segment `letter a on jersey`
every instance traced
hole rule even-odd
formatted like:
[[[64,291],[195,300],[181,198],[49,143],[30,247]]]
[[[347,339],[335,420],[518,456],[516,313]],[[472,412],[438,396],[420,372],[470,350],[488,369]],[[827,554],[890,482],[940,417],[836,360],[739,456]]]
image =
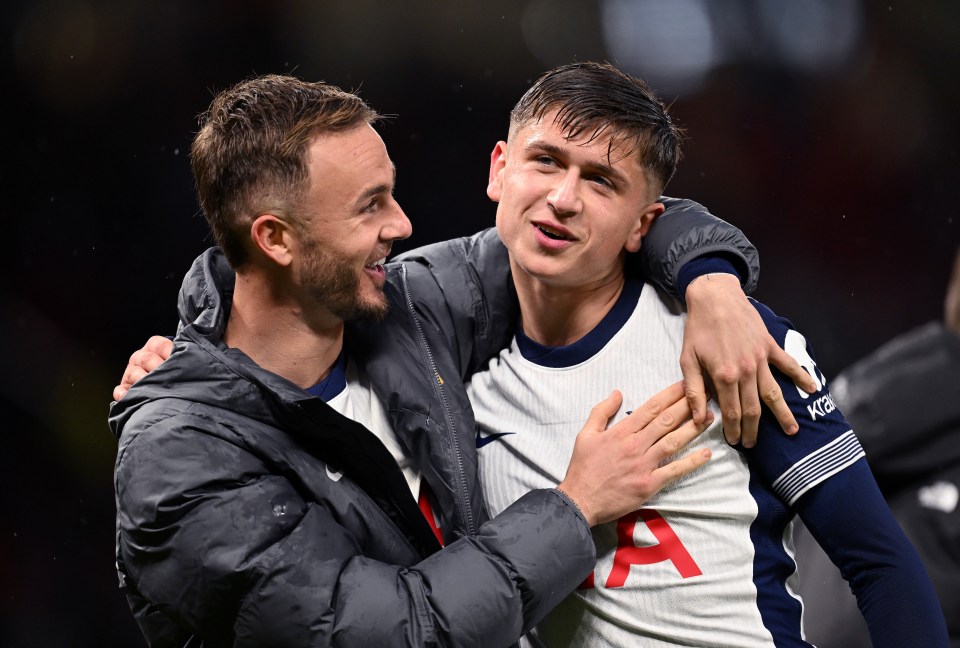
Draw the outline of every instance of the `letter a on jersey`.
[[[631,565],[643,565],[671,561],[683,579],[701,575],[701,570],[680,539],[662,516],[654,510],[642,509],[628,514],[620,518],[617,523],[618,546],[614,556],[613,566],[605,584],[606,588],[619,588],[625,585]],[[639,547],[635,544],[634,535],[638,519],[642,519],[659,544]],[[590,589],[595,586],[593,573],[577,589]]]
[[[611,588],[624,586],[632,564],[651,564],[669,560],[673,563],[682,577],[687,578],[703,574],[679,538],[661,515],[654,510],[642,509],[621,517],[617,524],[618,547],[615,554],[613,567],[606,583],[606,587]],[[637,518],[641,518],[660,543],[652,546],[637,547],[633,539]]]

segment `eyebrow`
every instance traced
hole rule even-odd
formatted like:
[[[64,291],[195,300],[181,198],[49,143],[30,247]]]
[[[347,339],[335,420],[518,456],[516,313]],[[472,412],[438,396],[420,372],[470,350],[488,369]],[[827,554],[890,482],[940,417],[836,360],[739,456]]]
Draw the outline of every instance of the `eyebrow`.
[[[392,193],[396,183],[396,166],[391,163],[393,175],[393,182],[388,184],[384,183],[368,188],[362,192],[356,201],[356,204],[360,204],[365,202],[375,196],[386,193]]]
[[[588,160],[585,164],[581,165],[587,170],[609,176],[621,187],[629,187],[630,183],[627,177],[610,165],[597,160]],[[552,154],[559,157],[569,157],[569,149],[549,143],[541,141],[533,141],[526,145],[525,149],[532,152],[539,151]]]

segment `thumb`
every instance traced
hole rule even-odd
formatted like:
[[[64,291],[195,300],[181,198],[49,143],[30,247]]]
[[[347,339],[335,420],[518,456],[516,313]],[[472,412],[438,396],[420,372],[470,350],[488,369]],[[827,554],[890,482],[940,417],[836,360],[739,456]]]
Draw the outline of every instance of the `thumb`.
[[[608,397],[593,407],[583,429],[595,433],[603,432],[607,427],[611,418],[615,415],[622,405],[622,393],[615,388]]]

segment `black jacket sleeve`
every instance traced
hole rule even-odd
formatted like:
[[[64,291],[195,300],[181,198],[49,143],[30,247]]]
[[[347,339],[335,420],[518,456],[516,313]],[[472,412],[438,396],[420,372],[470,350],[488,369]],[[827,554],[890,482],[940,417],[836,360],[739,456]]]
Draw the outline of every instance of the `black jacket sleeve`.
[[[683,295],[678,295],[678,275],[683,265],[697,257],[709,254],[723,255],[732,261],[741,275],[744,291],[749,294],[755,289],[759,275],[759,257],[756,249],[738,228],[710,214],[704,206],[690,200],[660,197],[667,210],[653,224],[643,240],[641,249],[633,262],[638,262],[643,277],[674,297],[682,300]]]

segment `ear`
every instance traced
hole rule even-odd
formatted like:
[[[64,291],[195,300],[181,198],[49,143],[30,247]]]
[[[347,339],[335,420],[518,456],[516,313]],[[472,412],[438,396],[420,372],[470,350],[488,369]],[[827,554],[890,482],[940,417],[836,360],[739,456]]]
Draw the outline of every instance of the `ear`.
[[[296,239],[291,224],[271,214],[262,214],[253,221],[250,232],[254,248],[274,263],[281,266],[287,266],[291,264],[293,259],[293,248]]]
[[[641,246],[642,239],[647,233],[654,220],[662,214],[665,210],[664,204],[658,202],[654,202],[644,207],[642,213],[638,216],[633,228],[630,232],[624,247],[629,253],[637,252]]]
[[[504,141],[499,141],[496,145],[491,154],[490,166],[488,179],[487,194],[490,199],[495,202],[499,202],[502,192],[502,173],[506,163],[507,149],[507,143]]]

